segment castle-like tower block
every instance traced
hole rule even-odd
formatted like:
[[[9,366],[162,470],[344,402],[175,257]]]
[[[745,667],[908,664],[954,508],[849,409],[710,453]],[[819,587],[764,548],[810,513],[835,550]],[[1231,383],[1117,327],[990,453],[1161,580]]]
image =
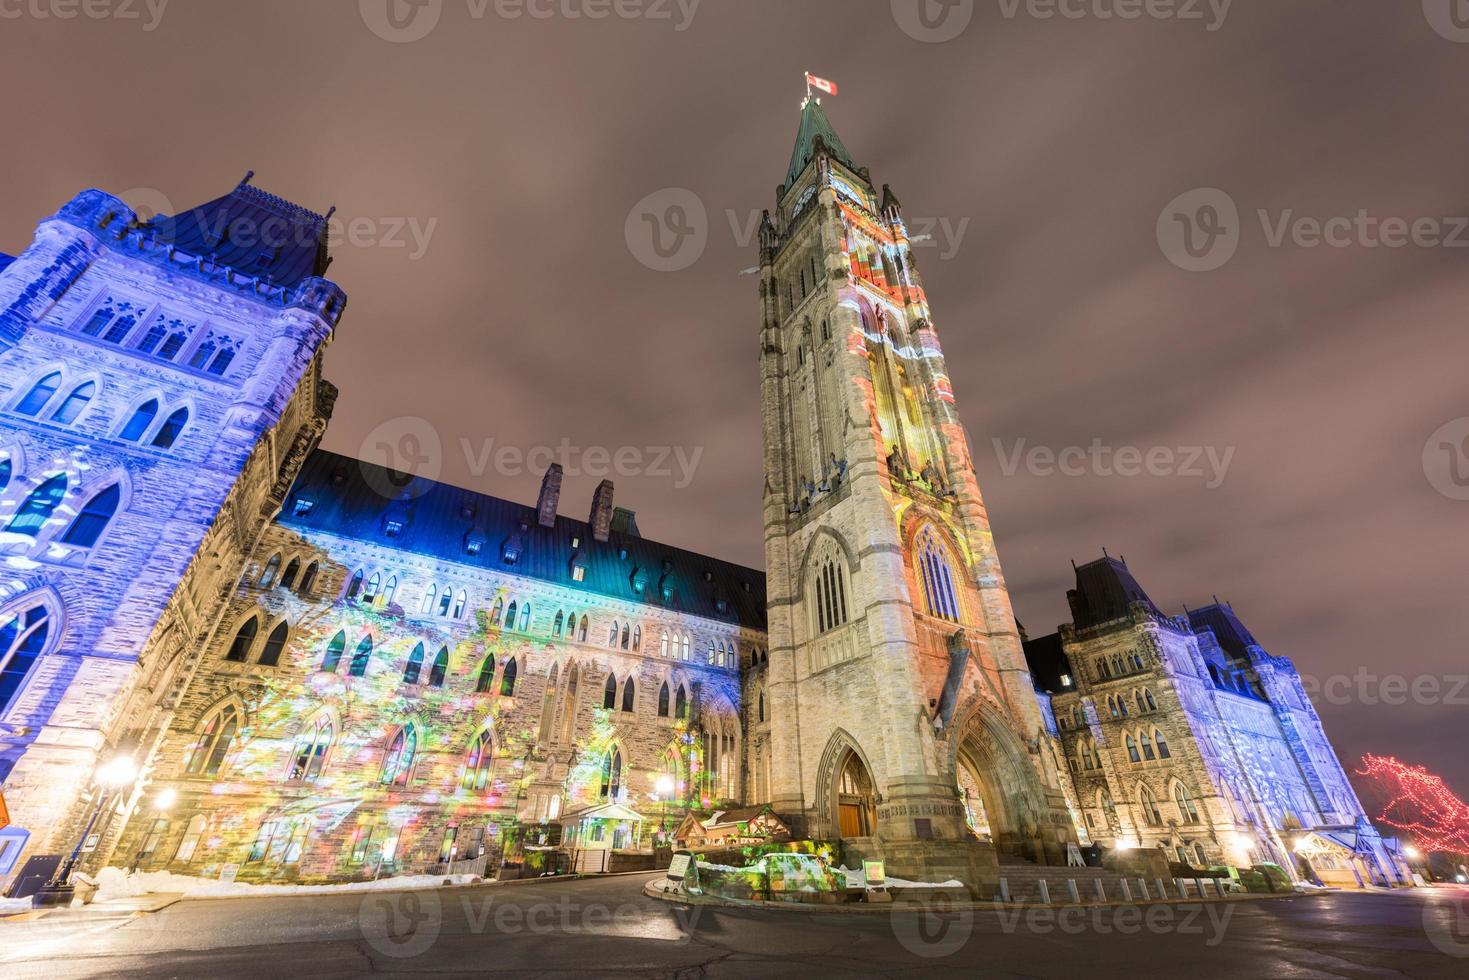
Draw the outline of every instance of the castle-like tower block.
[[[93,865],[105,864],[125,817],[147,797],[158,747],[234,589],[235,577],[325,426],[336,391],[320,379],[321,357],[346,303],[344,293],[326,278],[325,218],[251,187],[249,177],[227,195],[179,215],[143,221],[118,198],[86,190],[40,224],[29,249],[0,266],[0,596],[0,780],[13,824],[32,833],[25,853],[69,853],[101,795],[95,771],[113,758],[129,758],[138,775],[109,796],[95,828],[101,840],[88,856]]]
[[[958,876],[986,895],[995,887],[997,854],[1057,863],[1076,836],[1052,746],[1029,673],[940,345],[897,199],[886,186],[880,194],[835,134],[819,102],[808,98],[786,180],[760,230],[761,357],[770,656],[765,688],[771,712],[771,801],[813,838],[841,838],[849,856],[884,856],[892,875],[921,878]]]

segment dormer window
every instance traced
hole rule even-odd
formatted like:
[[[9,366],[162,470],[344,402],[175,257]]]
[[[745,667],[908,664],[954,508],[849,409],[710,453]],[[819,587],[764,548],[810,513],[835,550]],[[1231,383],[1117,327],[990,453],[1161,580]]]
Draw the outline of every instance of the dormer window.
[[[585,567],[581,565],[575,565],[572,570],[572,576],[574,581],[581,582],[585,580]]]
[[[397,537],[402,531],[404,526],[402,522],[397,520],[386,520],[384,524],[384,535],[390,538]]]
[[[645,572],[639,568],[635,568],[630,578],[631,584],[634,592],[640,595],[645,592],[647,581],[647,577]]]
[[[519,554],[519,545],[516,539],[507,540],[502,550],[502,555],[503,561],[507,564],[513,564],[518,560]]]
[[[294,503],[293,512],[293,516],[298,517],[303,517],[309,515],[315,506],[314,500],[302,497],[298,497]]]
[[[628,551],[626,547],[619,548],[619,559],[625,561],[628,557]]]
[[[727,599],[721,597],[716,602],[717,611],[721,614],[727,614],[729,610],[729,604]]]
[[[1062,674],[1060,677],[1060,682],[1061,686],[1066,687],[1072,686],[1072,677],[1068,674]]]
[[[469,538],[465,543],[465,553],[471,556],[475,556],[479,555],[482,549],[483,543],[482,539],[476,538]]]
[[[580,540],[579,536],[573,536],[571,543],[571,547],[575,549],[580,547]]]

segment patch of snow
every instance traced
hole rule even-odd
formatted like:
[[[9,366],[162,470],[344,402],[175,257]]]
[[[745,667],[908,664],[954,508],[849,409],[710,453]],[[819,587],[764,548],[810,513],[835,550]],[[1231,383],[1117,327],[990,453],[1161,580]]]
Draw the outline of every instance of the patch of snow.
[[[0,914],[10,914],[31,910],[33,901],[29,898],[17,898],[13,899],[5,898],[0,898]]]
[[[378,880],[324,885],[262,884],[231,882],[174,874],[167,871],[129,874],[119,868],[106,868],[97,873],[98,889],[93,901],[104,901],[153,893],[181,894],[187,899],[199,898],[323,894],[360,891],[421,889],[439,887],[447,882],[456,885],[472,884],[481,880],[479,876],[466,874],[450,875],[417,875],[382,878]]]

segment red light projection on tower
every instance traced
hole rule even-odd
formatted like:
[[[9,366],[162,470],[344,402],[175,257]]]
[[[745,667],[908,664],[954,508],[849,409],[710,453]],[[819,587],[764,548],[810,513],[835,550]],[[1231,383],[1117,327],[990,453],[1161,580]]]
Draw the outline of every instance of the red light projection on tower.
[[[1363,758],[1364,768],[1356,772],[1373,780],[1391,798],[1377,817],[1379,821],[1412,834],[1420,848],[1426,851],[1469,853],[1469,805],[1452,793],[1441,778],[1422,767],[1409,765],[1394,758],[1368,755]]]

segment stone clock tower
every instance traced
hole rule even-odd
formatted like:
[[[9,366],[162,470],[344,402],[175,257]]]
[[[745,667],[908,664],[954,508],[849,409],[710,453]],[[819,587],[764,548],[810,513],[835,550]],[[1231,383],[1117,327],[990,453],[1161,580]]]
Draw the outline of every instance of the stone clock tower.
[[[993,889],[997,856],[1055,863],[1075,834],[1047,727],[1033,688],[937,334],[897,199],[886,185],[880,194],[837,136],[818,100],[808,98],[775,213],[767,212],[760,231],[761,361],[764,444],[764,530],[768,576],[772,802],[814,838],[842,838],[847,854],[886,859],[890,875],[913,877],[958,875],[984,894]]]

